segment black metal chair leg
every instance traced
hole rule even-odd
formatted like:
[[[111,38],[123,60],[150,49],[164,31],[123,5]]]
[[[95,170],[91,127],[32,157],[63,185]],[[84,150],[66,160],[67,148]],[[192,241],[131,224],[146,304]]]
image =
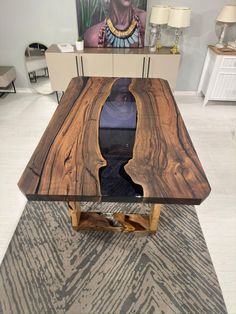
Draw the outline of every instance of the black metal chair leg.
[[[15,85],[13,80],[8,86],[9,88],[11,83],[12,84],[13,90],[13,92],[11,89],[6,91],[0,91],[0,97],[4,95],[5,94],[17,93],[16,92],[16,90]]]
[[[57,102],[59,105],[59,98],[57,90],[55,93],[56,93]]]
[[[14,81],[12,81],[12,85],[14,90],[14,93],[16,93],[16,89],[15,86]]]

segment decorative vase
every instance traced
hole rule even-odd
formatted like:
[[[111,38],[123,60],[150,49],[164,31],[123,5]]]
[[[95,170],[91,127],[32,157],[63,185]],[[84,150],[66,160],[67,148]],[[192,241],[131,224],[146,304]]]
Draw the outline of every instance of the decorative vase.
[[[79,51],[84,50],[84,40],[80,41],[76,41],[76,50]]]

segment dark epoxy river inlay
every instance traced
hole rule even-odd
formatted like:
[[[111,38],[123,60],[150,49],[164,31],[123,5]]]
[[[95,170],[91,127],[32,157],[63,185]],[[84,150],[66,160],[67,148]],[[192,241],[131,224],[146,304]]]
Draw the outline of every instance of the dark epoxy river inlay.
[[[101,153],[107,162],[107,166],[100,169],[100,176],[101,192],[103,196],[143,196],[143,190],[141,186],[134,183],[125,171],[124,167],[132,157],[135,139],[137,116],[137,112],[135,100],[128,87],[131,81],[130,79],[119,79],[114,83],[112,90],[103,107],[100,115],[99,134],[99,142]]]

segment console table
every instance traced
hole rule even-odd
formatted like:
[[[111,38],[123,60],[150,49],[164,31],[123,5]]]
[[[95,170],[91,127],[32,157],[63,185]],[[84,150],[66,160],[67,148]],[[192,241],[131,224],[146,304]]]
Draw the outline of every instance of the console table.
[[[56,45],[51,45],[46,52],[46,59],[48,67],[51,84],[54,91],[65,91],[72,78],[77,76],[96,77],[118,77],[141,78],[159,78],[166,79],[169,83],[172,90],[175,88],[180,59],[180,54],[174,55],[170,53],[170,49],[165,47],[154,53],[150,53],[147,47],[143,48],[121,49],[123,48],[86,48],[80,52],[76,51],[67,53],[62,53]]]
[[[208,49],[203,69],[200,81],[198,88],[198,93],[203,93],[204,97],[203,105],[206,105],[209,100],[228,101],[236,101],[236,51],[223,51],[213,46],[209,46]]]

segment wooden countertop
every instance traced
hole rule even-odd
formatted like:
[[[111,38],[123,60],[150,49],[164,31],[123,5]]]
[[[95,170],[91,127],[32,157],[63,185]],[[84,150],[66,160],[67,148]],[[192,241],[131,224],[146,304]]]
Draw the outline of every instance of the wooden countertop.
[[[212,45],[209,45],[208,47],[217,54],[220,55],[235,55],[236,57],[236,51],[232,50],[231,50],[228,48],[218,48]]]
[[[148,47],[140,48],[86,48],[85,47],[83,51],[77,51],[74,45],[74,52],[68,52],[68,54],[76,54],[80,53],[81,54],[85,53],[94,54],[121,54],[139,54],[144,55],[148,54],[165,55],[169,55],[176,56],[172,54],[170,52],[171,47],[162,47],[159,51],[153,52],[149,52],[149,48]],[[61,52],[55,43],[46,50],[46,53],[59,53]]]

